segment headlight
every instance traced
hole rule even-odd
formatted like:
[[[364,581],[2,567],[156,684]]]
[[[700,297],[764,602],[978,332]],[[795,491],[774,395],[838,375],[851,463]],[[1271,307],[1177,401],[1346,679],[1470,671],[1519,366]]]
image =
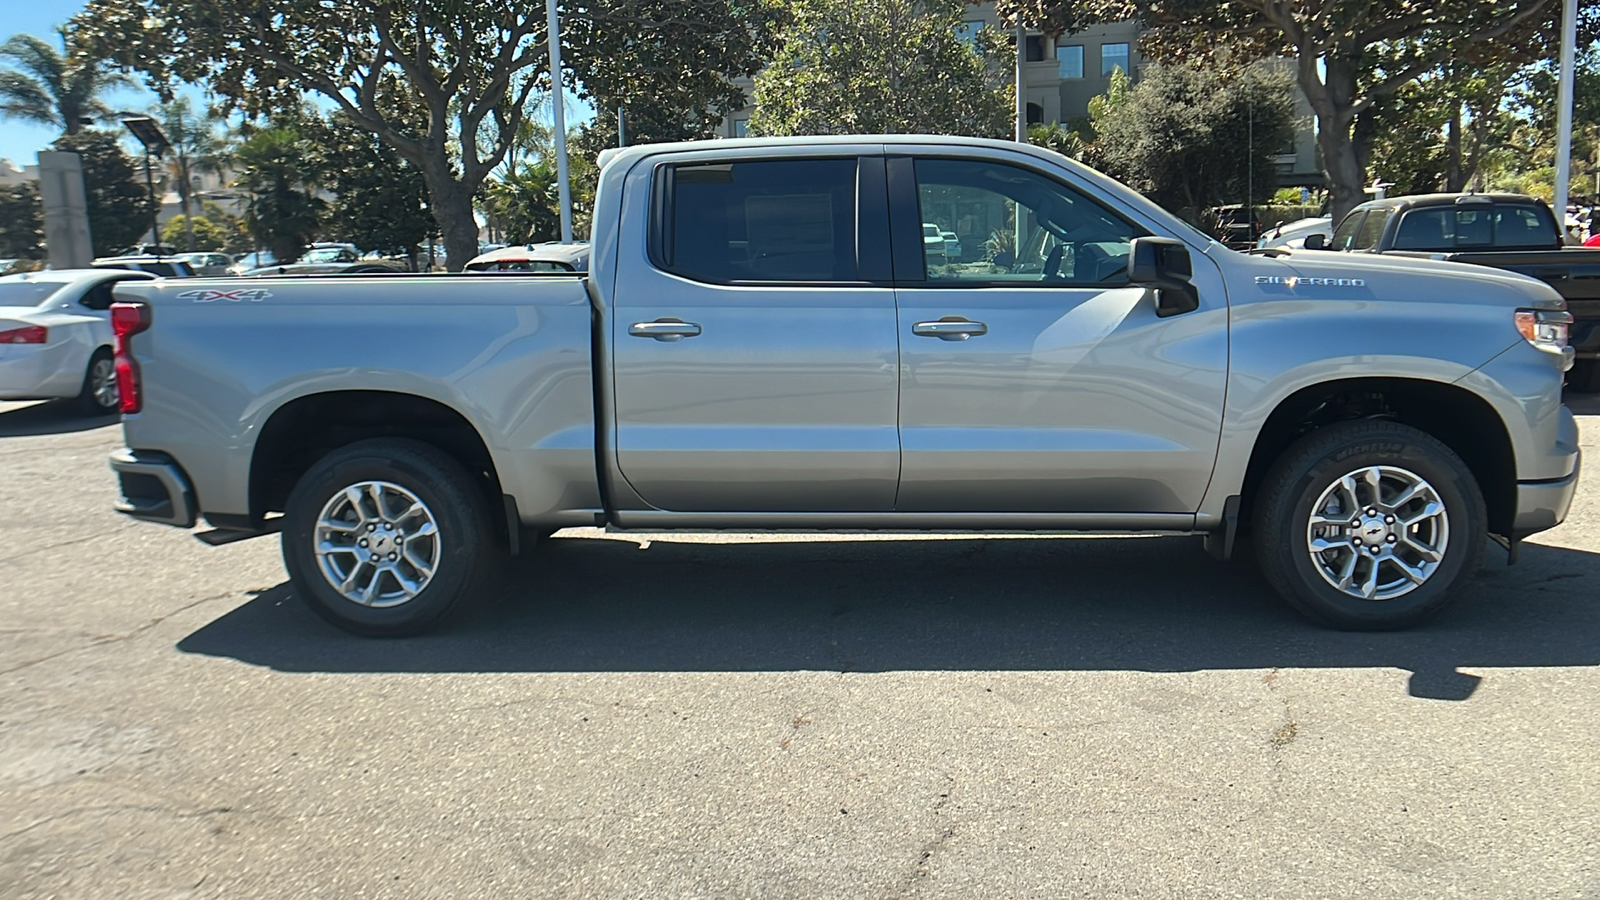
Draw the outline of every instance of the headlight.
[[[1572,315],[1565,311],[1537,310],[1522,309],[1515,312],[1515,323],[1520,334],[1535,347],[1555,353],[1562,354],[1568,344],[1570,326],[1574,320]]]

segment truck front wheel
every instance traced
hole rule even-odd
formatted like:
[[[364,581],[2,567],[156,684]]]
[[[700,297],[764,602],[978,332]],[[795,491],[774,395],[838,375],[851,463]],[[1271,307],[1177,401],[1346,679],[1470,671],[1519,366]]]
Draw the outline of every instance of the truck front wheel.
[[[1278,460],[1260,487],[1253,529],[1259,560],[1267,580],[1296,610],[1328,626],[1349,630],[1390,630],[1413,626],[1441,610],[1474,574],[1482,558],[1487,516],[1481,492],[1468,467],[1449,447],[1422,431],[1391,421],[1366,420],[1336,424],[1317,430],[1296,443]]]
[[[421,633],[464,611],[470,604],[496,544],[486,499],[468,472],[454,459],[429,444],[407,439],[378,439],[359,442],[336,450],[315,463],[298,482],[286,504],[282,537],[283,556],[295,591],[325,620],[349,632],[372,636],[397,636]]]

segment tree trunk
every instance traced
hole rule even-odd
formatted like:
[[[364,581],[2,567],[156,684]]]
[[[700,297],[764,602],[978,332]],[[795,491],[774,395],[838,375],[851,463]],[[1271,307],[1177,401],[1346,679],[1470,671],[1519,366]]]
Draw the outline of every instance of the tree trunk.
[[[446,253],[446,268],[452,272],[461,272],[466,263],[478,254],[478,228],[473,215],[472,193],[452,180],[447,186],[436,187],[430,192],[432,196],[431,208],[435,220],[439,225]]]
[[[1348,127],[1328,122],[1319,114],[1318,119],[1318,144],[1322,154],[1324,171],[1328,180],[1331,216],[1335,226],[1353,208],[1365,200],[1365,173],[1357,157],[1356,147],[1351,138]]]
[[[1355,117],[1356,67],[1352,60],[1324,58],[1324,77],[1319,81],[1316,68],[1303,61],[1299,68],[1299,81],[1315,112],[1318,128],[1317,140],[1328,185],[1330,210],[1335,226],[1354,207],[1365,200],[1365,173],[1352,132]]]

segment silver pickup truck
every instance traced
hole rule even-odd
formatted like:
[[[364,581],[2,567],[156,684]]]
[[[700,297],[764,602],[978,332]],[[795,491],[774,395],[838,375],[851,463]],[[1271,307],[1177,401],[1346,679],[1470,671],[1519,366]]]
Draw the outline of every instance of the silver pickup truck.
[[[603,156],[588,274],[303,277],[132,282],[119,286],[114,316],[127,448],[113,455],[126,514],[187,528],[205,518],[211,543],[278,531],[294,590],[331,623],[364,635],[419,633],[467,606],[496,559],[567,525],[646,530],[879,530],[1199,533],[1222,559],[1246,533],[1270,582],[1295,608],[1334,628],[1403,628],[1439,610],[1478,568],[1487,535],[1507,547],[1564,519],[1578,478],[1578,430],[1560,395],[1570,319],[1557,292],[1526,276],[1427,260],[1304,253],[1246,255],[1228,250],[1119,184],[1046,150],[985,140],[901,136],[729,141],[636,147]],[[926,253],[924,222],[957,234],[962,254]]]

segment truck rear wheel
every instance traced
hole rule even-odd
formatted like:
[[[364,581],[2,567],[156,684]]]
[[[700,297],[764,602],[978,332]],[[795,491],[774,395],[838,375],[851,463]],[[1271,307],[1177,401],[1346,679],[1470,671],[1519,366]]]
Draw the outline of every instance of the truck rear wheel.
[[[1468,467],[1447,445],[1416,429],[1390,421],[1369,420],[1331,425],[1304,437],[1278,460],[1261,486],[1253,524],[1259,562],[1267,579],[1291,606],[1318,622],[1345,630],[1393,630],[1417,624],[1445,607],[1474,574],[1482,558],[1487,516],[1482,494]]]
[[[322,618],[347,631],[370,636],[399,636],[425,632],[469,608],[481,578],[491,566],[496,544],[488,504],[471,475],[454,459],[430,445],[407,439],[374,439],[351,444],[325,456],[305,472],[288,499],[282,536],[283,556],[295,590]]]

